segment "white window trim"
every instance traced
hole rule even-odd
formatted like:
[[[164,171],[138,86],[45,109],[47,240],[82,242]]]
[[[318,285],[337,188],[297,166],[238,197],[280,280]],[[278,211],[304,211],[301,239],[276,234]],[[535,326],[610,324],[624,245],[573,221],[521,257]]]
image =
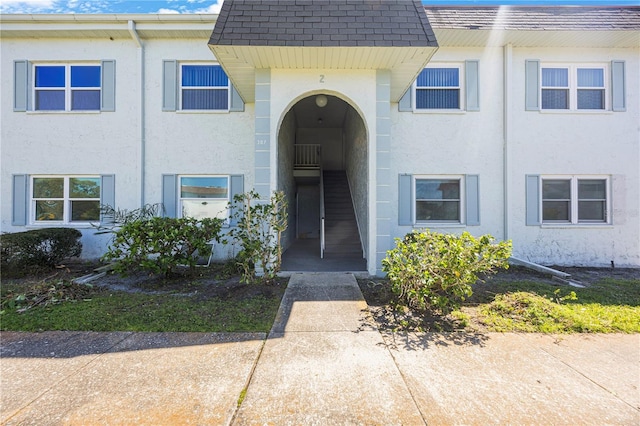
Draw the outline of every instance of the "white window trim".
[[[459,108],[455,109],[443,108],[435,109],[421,108],[417,108],[416,104],[417,100],[417,90],[421,89],[425,89],[428,87],[418,86],[417,83],[418,78],[414,79],[411,90],[413,91],[412,102],[412,108],[414,113],[462,114],[466,113],[465,76],[465,64],[462,62],[444,62],[440,63],[430,63],[423,68],[457,68],[459,71],[459,85],[456,87],[443,86],[442,89],[452,89],[457,88],[459,91]]]
[[[604,226],[612,224],[611,186],[611,180],[610,175],[541,175],[539,179],[540,190],[539,211],[539,216],[542,227],[583,227]],[[578,221],[578,180],[605,180],[605,189],[606,193],[605,208],[605,221]],[[543,218],[543,180],[570,180],[570,221],[545,221]]]
[[[466,199],[465,186],[465,175],[414,175],[412,185],[412,216],[414,219],[414,226],[419,227],[423,227],[426,225],[437,227],[448,227],[465,226],[466,222],[465,214],[466,210],[465,199]],[[436,220],[432,221],[426,220],[418,220],[417,215],[417,196],[416,185],[418,180],[437,180],[439,179],[454,179],[459,181],[459,221],[446,221]]]
[[[27,112],[42,114],[42,113],[51,114],[69,113],[78,114],[92,114],[101,112],[99,104],[96,110],[72,110],[72,91],[89,90],[99,90],[102,96],[102,85],[95,87],[85,87],[71,88],[71,66],[99,66],[102,77],[102,66],[100,62],[91,61],[93,62],[40,62],[32,63],[31,92],[33,103],[33,111]],[[59,67],[65,66],[65,84],[64,88],[58,87],[36,87],[36,67]],[[44,110],[36,109],[37,91],[59,91],[64,89],[65,95],[65,106],[64,110]]]
[[[177,191],[178,209],[177,216],[180,218],[185,217],[183,214],[183,201],[186,200],[190,201],[203,200],[203,198],[185,198],[181,197],[181,178],[225,178],[227,181],[227,196],[226,200],[227,204],[226,211],[226,217],[224,220],[224,226],[229,226],[231,218],[230,215],[230,209],[228,208],[228,204],[231,200],[230,201],[231,193],[231,175],[218,175],[220,174],[212,175],[202,174],[194,175],[186,174],[182,174],[177,176]],[[223,200],[222,198],[214,200]]]
[[[610,75],[609,64],[605,63],[563,63],[541,62],[539,72],[539,88],[540,112],[563,113],[569,112],[574,113],[596,113],[611,112],[610,87]],[[542,107],[542,93],[543,89],[554,89],[554,87],[546,87],[542,85],[542,70],[545,68],[564,68],[568,69],[569,77],[569,108],[565,109],[551,109]],[[577,102],[578,83],[577,79],[578,69],[603,69],[603,80],[604,86],[600,89],[604,89],[604,109],[577,109]],[[585,87],[579,89],[590,89]]]
[[[177,80],[178,88],[178,103],[176,112],[181,113],[205,113],[209,114],[214,113],[226,113],[230,112],[231,102],[231,82],[227,75],[228,83],[226,87],[220,86],[187,86],[188,89],[203,90],[208,89],[223,90],[227,90],[227,109],[184,109],[182,100],[183,96],[182,76],[183,72],[183,66],[195,65],[222,66],[216,62],[204,62],[190,61],[188,62],[178,62],[178,82]]]
[[[101,197],[95,198],[83,198],[85,199],[75,198],[71,199],[69,194],[70,188],[70,179],[75,178],[96,178],[100,179],[101,175],[85,175],[80,174],[76,175],[31,175],[28,182],[29,206],[28,213],[30,219],[26,222],[31,226],[72,225],[90,225],[99,223],[100,219],[93,221],[71,221],[71,200],[92,201],[96,201],[101,202]],[[34,198],[33,194],[34,186],[34,179],[51,178],[64,179],[63,188],[63,196],[62,200],[64,205],[63,210],[63,220],[59,221],[49,220],[37,220],[35,216],[36,212],[36,201],[46,199],[38,198]],[[100,186],[100,192],[104,189]]]

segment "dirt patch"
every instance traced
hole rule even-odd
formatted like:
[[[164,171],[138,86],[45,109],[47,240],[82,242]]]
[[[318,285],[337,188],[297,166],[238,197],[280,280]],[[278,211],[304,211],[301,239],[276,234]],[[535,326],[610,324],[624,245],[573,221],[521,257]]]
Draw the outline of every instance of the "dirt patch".
[[[229,276],[223,273],[223,265],[212,265],[208,267],[198,267],[195,274],[190,274],[188,269],[180,269],[168,277],[160,275],[140,272],[125,276],[110,272],[106,275],[89,282],[97,291],[115,291],[133,293],[156,294],[168,294],[193,297],[195,301],[213,298],[243,300],[259,296],[267,298],[281,297],[289,278],[279,278],[267,283],[246,284],[241,283],[238,275]],[[69,281],[93,273],[96,268],[104,265],[96,261],[85,261],[73,259],[53,269],[34,271],[25,277],[3,279],[3,286],[9,286],[15,291],[21,287],[25,289],[38,284],[62,280]]]

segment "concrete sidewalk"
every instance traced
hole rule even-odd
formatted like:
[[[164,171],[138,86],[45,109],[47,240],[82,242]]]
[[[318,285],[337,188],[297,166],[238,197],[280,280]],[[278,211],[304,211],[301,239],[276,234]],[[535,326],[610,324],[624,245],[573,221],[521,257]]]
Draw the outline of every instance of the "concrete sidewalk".
[[[366,313],[366,305],[352,274],[293,274],[270,336],[259,333],[102,333],[68,332],[24,333],[2,332],[0,346],[0,423],[9,425],[78,424],[122,425],[197,424],[386,425],[455,424],[640,424],[640,335],[586,335],[552,336],[533,334],[492,333],[487,335],[423,333],[401,334],[379,333]]]

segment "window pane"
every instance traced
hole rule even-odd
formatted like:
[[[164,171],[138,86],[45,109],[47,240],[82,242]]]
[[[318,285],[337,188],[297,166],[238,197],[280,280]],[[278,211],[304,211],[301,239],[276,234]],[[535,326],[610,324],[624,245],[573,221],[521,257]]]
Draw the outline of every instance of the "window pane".
[[[209,198],[228,199],[228,179],[225,177],[181,177],[181,181],[180,194],[181,198]]]
[[[542,109],[569,109],[569,90],[565,89],[542,89],[542,94],[541,98],[542,102]]]
[[[55,221],[63,221],[63,212],[64,200],[40,200],[36,202],[35,220],[40,221],[46,221],[50,220]]]
[[[571,198],[570,180],[560,179],[555,180],[551,180],[545,179],[543,182],[543,186],[542,199],[556,199],[567,200]]]
[[[568,87],[568,68],[542,68],[542,87]]]
[[[423,200],[446,200],[444,199],[457,200],[460,198],[460,181],[457,179],[420,179],[416,181],[416,199]]]
[[[606,180],[602,179],[582,179],[578,181],[578,199],[606,200]]]
[[[219,66],[203,65],[182,65],[182,86],[192,86],[209,87],[213,86],[224,87],[228,87],[228,79],[222,68]]]
[[[189,110],[228,110],[228,90],[212,89],[184,89],[182,99],[182,109]]]
[[[100,110],[100,90],[73,90],[72,93],[72,101],[71,110]]]
[[[604,109],[605,103],[605,93],[603,89],[579,89],[577,92],[577,105],[578,109],[595,109],[600,110]]]
[[[33,198],[62,198],[64,195],[64,178],[33,178]]]
[[[36,90],[35,109],[40,110],[46,111],[53,110],[65,110],[65,90]]]
[[[580,67],[577,71],[578,81],[578,87],[604,87],[604,69],[580,69]]]
[[[459,221],[460,217],[459,213],[460,209],[460,201],[418,201],[416,205],[416,217],[417,221]]]
[[[209,199],[205,201],[195,200],[182,200],[182,213],[183,217],[192,217],[197,219],[208,218],[216,218],[227,219],[227,200],[213,200]]]
[[[100,66],[71,66],[71,87],[101,87],[100,76]]]
[[[421,109],[460,109],[459,94],[459,89],[416,89],[416,108]]]
[[[570,201],[543,201],[543,221],[570,221]]]
[[[438,87],[459,87],[459,68],[426,68],[419,74],[417,81],[417,86]]]
[[[101,179],[96,177],[97,178],[70,178],[70,182],[69,195],[70,198],[100,198],[100,187]]]
[[[65,87],[65,66],[36,66],[35,71],[35,87]]]
[[[605,222],[606,201],[579,201],[578,206],[578,221],[592,221]]]
[[[100,218],[100,205],[99,201],[71,201],[71,221],[98,221]]]

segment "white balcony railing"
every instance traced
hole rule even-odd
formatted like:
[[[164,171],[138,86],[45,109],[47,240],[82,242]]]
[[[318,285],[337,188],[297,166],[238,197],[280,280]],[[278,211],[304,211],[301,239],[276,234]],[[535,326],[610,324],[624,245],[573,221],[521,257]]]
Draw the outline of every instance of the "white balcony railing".
[[[319,159],[320,159],[320,144],[295,144],[295,152],[294,169],[319,169],[320,167]]]

